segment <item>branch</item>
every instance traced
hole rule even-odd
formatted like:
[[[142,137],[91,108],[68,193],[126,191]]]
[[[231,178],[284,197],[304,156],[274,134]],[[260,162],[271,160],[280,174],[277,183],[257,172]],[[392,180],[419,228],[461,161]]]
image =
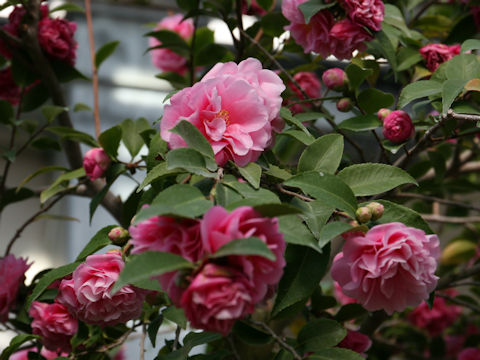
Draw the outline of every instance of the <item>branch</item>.
[[[140,351],[139,360],[144,360],[145,356],[145,347],[146,333],[147,335],[146,329],[146,325],[147,324],[143,323],[142,328],[142,335],[140,341]]]
[[[437,202],[443,204],[461,207],[477,211],[480,211],[480,207],[469,204],[463,202],[434,197],[421,194],[411,193],[397,193],[399,194],[394,194],[395,197],[402,197],[407,198],[418,199],[426,201]]]
[[[473,311],[477,313],[480,313],[480,307],[468,302],[462,300],[458,298],[452,297],[446,294],[442,293],[438,293],[434,294],[438,297],[441,297],[446,299],[453,303],[466,307]]]
[[[451,273],[439,279],[439,280],[437,284],[436,290],[440,290],[444,289],[449,288],[455,283],[460,280],[466,279],[472,276],[480,274],[480,264],[476,264],[476,265],[464,270],[457,273]]]
[[[301,200],[308,202],[314,201],[314,199],[305,196],[288,190],[284,188],[279,184],[278,183],[277,187],[279,191],[285,194],[299,198]]]
[[[177,350],[179,344],[179,340],[181,329],[181,328],[178,324],[175,331],[175,336],[173,346],[173,351]]]
[[[434,222],[444,223],[461,224],[472,223],[476,223],[480,222],[480,216],[462,217],[458,217],[448,216],[433,214],[421,214],[422,218],[427,221]]]

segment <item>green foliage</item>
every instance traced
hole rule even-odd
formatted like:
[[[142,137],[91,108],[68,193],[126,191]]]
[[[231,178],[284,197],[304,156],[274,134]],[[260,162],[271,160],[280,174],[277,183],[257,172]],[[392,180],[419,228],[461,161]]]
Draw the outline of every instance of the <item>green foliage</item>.
[[[250,237],[248,238],[244,238],[233,240],[227,243],[220,248],[214,253],[209,257],[213,258],[217,258],[234,255],[251,255],[260,256],[272,261],[275,261],[275,256],[272,252],[267,246],[265,242],[258,238],[254,237]]]
[[[343,153],[343,136],[336,134],[329,134],[318,138],[306,148],[299,159],[297,171],[302,172],[313,170],[318,171],[322,171],[331,174],[335,173],[341,161]]]
[[[97,232],[83,249],[77,257],[75,261],[84,261],[86,257],[111,244],[108,234],[110,230],[116,227],[116,225],[110,225],[103,228]]]

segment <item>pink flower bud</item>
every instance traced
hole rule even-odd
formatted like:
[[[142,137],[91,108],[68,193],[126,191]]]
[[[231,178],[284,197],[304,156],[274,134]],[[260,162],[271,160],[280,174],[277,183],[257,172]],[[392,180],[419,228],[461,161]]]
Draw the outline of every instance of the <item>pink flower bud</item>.
[[[382,108],[377,113],[378,119],[382,122],[384,121],[385,117],[389,115],[392,111],[390,109]]]
[[[350,98],[344,97],[346,98],[341,98],[336,104],[337,109],[342,112],[346,112],[350,111],[353,107],[353,103]]]
[[[108,234],[108,236],[111,241],[114,245],[122,246],[126,243],[130,236],[128,230],[125,229],[121,227],[114,227]]]
[[[93,148],[86,153],[84,157],[83,164],[86,174],[92,181],[97,179],[103,177],[110,164],[111,161],[109,157],[102,148]]]
[[[384,120],[383,127],[383,133],[384,137],[394,143],[400,143],[405,141],[409,139],[414,133],[415,129],[411,119],[409,115],[405,112],[401,110],[396,110],[387,115]]]
[[[8,318],[9,309],[14,306],[16,299],[19,287],[23,282],[25,278],[25,272],[31,266],[22,258],[16,258],[12,254],[0,259],[0,284],[2,284],[0,287],[0,322],[6,321]]]
[[[322,76],[322,80],[327,87],[332,90],[339,91],[343,91],[347,89],[348,81],[347,75],[342,69],[338,68],[332,68],[325,71]]]
[[[371,209],[365,206],[357,209],[356,213],[356,217],[359,222],[361,223],[365,223],[371,220],[372,216],[372,214]]]
[[[355,352],[362,354],[366,351],[371,347],[372,343],[371,339],[366,335],[356,331],[348,330],[347,328],[347,334],[345,338],[338,344],[338,347],[343,348],[349,349]]]
[[[370,211],[372,216],[371,220],[375,221],[382,217],[384,212],[384,206],[381,204],[377,202],[372,202],[366,205],[366,206]]]

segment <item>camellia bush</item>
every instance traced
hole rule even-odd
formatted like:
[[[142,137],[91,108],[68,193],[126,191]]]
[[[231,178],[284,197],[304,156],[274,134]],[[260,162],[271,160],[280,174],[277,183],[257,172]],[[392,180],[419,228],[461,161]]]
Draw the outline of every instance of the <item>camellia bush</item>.
[[[18,332],[0,359],[121,359],[119,350],[131,334],[141,334],[138,358],[143,360],[146,341],[157,349],[155,360],[204,359],[346,360],[377,359],[480,359],[480,265],[479,260],[480,112],[480,39],[480,6],[473,1],[357,0],[176,0],[180,12],[163,18],[147,35],[152,62],[174,89],[164,100],[164,115],[159,119],[119,120],[115,126],[102,130],[98,108],[98,72],[104,60],[115,52],[117,42],[101,44],[92,56],[95,137],[73,128],[69,113],[86,105],[65,103],[64,83],[86,78],[75,68],[76,48],[95,44],[76,44],[76,23],[56,16],[58,10],[83,11],[92,36],[90,1],[53,8],[40,0],[5,1],[1,8],[12,9],[7,22],[0,29],[0,123],[10,141],[2,147],[3,162],[0,185],[0,209],[29,198],[38,198],[39,210],[16,231],[0,261],[0,327]],[[86,244],[73,263],[38,273],[28,285],[23,282],[31,261],[14,255],[15,245],[25,228],[68,196],[90,197],[90,219],[100,205],[114,217],[116,224],[106,224]],[[8,176],[28,148],[62,148],[69,168],[54,166],[37,169],[21,183],[12,184]],[[121,176],[137,175],[141,182],[124,203],[108,190]],[[231,33],[233,47],[214,43],[214,32],[202,24],[213,18],[222,20]],[[34,177],[52,171],[61,174],[44,190],[29,186]],[[175,324],[171,337],[162,343],[156,341],[160,325],[169,322]],[[121,143],[128,149],[132,161],[121,161],[117,153]],[[248,28],[243,21],[243,13],[257,19]],[[196,355],[189,355],[193,347],[203,345]],[[91,148],[82,155],[80,142]],[[143,147],[146,155],[137,157]]]

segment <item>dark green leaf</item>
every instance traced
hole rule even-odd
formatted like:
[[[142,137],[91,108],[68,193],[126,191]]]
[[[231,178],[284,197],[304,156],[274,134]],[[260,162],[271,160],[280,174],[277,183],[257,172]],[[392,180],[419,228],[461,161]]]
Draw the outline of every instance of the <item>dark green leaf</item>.
[[[122,137],[122,128],[118,125],[106,130],[100,134],[99,138],[99,142],[102,147],[109,156],[115,159],[117,156],[118,150]]]
[[[262,172],[262,171],[261,167],[257,164],[253,162],[252,162],[245,165],[247,166],[241,167],[237,166],[237,168],[242,176],[247,180],[249,184],[253,186],[257,190],[260,186],[260,180]]]
[[[370,88],[363,91],[359,94],[357,99],[359,106],[366,112],[371,114],[376,113],[379,109],[383,108],[387,108],[394,104],[394,97],[392,94],[386,93],[374,88]]]
[[[384,224],[392,222],[400,222],[408,226],[420,229],[424,231],[428,234],[432,234],[434,232],[432,230],[422,217],[415,211],[398,204],[385,200],[376,200],[385,206],[385,211],[383,215],[377,222]]]
[[[200,66],[205,66],[213,64],[219,62],[224,58],[228,51],[228,49],[222,45],[211,43],[199,49],[195,54],[195,65]]]
[[[280,111],[280,115],[286,122],[295,126],[301,130],[308,136],[313,138],[313,137],[308,130],[302,123],[301,121],[296,118],[292,115],[290,110],[284,107],[282,107]]]
[[[274,12],[272,13],[268,13],[262,16],[260,20],[263,31],[268,35],[274,37],[281,35],[285,31],[284,27],[289,24],[289,21],[284,17],[282,13],[278,12]]]
[[[197,187],[185,184],[175,184],[162,191],[156,196],[152,202],[152,206],[159,205],[163,206],[164,205],[170,206],[178,215],[182,214],[193,218],[202,215],[212,207],[212,202],[206,199],[202,192]]]
[[[106,246],[111,244],[108,234],[112,229],[116,227],[116,225],[112,225],[104,227],[100,230],[93,236],[89,242],[83,249],[77,257],[75,261],[84,261],[86,257],[92,254]]]
[[[47,89],[41,82],[35,85],[26,92],[22,98],[21,106],[22,112],[29,112],[35,110],[47,101],[49,97],[49,93]]]
[[[164,310],[163,310],[162,314],[164,318],[175,323],[181,327],[182,329],[186,329],[187,325],[187,320],[184,313],[184,309],[178,308],[174,306],[171,306]]]
[[[177,53],[182,56],[188,56],[190,50],[189,46],[181,36],[175,32],[167,30],[157,30],[159,31],[150,32],[144,35],[145,36],[154,37],[162,43],[161,47],[165,47]]]
[[[179,171],[174,169],[175,170],[168,170],[167,168],[167,164],[166,162],[162,162],[154,167],[154,168],[147,173],[147,175],[141,185],[138,187],[137,192],[139,192],[143,190],[146,186],[150,184],[156,180],[168,175],[177,174],[179,173]]]
[[[40,203],[44,203],[50,198],[67,187],[61,185],[64,182],[68,182],[73,179],[79,178],[85,176],[85,172],[84,168],[80,168],[75,170],[65,173],[59,176],[50,186],[50,187],[43,191],[40,195]]]
[[[349,80],[349,85],[351,89],[356,90],[363,82],[367,77],[373,73],[373,69],[365,69],[355,64],[350,64],[345,70],[346,73]]]
[[[10,341],[10,342],[8,347],[4,349],[0,355],[0,360],[6,360],[10,359],[10,357],[15,351],[17,349],[23,344],[28,341],[38,339],[41,337],[36,335],[30,334],[20,334],[16,336]]]
[[[309,23],[311,18],[317,13],[322,10],[333,6],[335,5],[335,3],[327,2],[327,3],[322,0],[310,0],[308,1],[303,3],[299,5],[299,9],[300,9],[304,16],[305,22],[307,24]]]
[[[303,151],[298,163],[298,172],[302,172],[312,170],[321,171],[332,174],[336,171],[341,161],[344,146],[343,137],[338,134],[329,134],[321,137],[316,140]]]
[[[341,235],[343,233],[352,228],[352,227],[349,223],[338,221],[334,221],[336,222],[331,222],[327,224],[323,227],[321,231],[320,236],[318,243],[319,247],[322,248],[337,236]]]
[[[14,113],[12,105],[7,101],[5,100],[0,100],[0,123],[5,124],[9,124],[13,121],[14,117]]]
[[[152,320],[148,326],[147,332],[153,347],[155,348],[156,344],[156,340],[158,331],[163,322],[163,314],[159,314]]]
[[[339,323],[333,320],[325,319],[314,319],[307,323],[300,331],[298,335],[298,343],[303,346],[304,352],[313,352],[320,351],[326,348],[335,346],[346,336],[347,332]]]
[[[80,142],[92,147],[98,147],[98,143],[96,141],[92,136],[88,134],[68,127],[57,126],[55,127],[48,127],[46,130],[55,134],[59,136],[63,140],[72,140]]]
[[[95,57],[95,64],[97,68],[98,69],[101,65],[108,57],[114,53],[117,47],[120,43],[119,41],[113,41],[105,44],[99,49],[97,51]]]
[[[378,116],[372,115],[361,115],[342,121],[338,126],[340,129],[345,130],[355,131],[355,132],[371,130],[375,129],[381,126]]]
[[[290,215],[288,216],[283,216],[279,218],[279,231],[284,234],[285,241],[288,243],[298,245],[307,246],[321,253],[323,253],[321,249],[318,245],[318,241],[314,236],[309,230],[303,222],[301,218],[295,215]]]
[[[227,243],[220,248],[214,253],[209,256],[212,258],[218,258],[233,255],[251,255],[260,256],[272,261],[275,261],[275,256],[272,252],[268,247],[265,242],[258,238],[254,237],[250,237],[248,238],[244,238],[233,240]]]
[[[364,360],[364,358],[358,353],[348,349],[342,348],[326,348],[328,349],[323,349],[314,353],[314,354],[309,356],[309,360],[340,360],[338,359],[345,360]]]
[[[269,343],[273,339],[270,335],[262,331],[261,331],[254,327],[243,321],[236,321],[233,330],[234,334],[240,338],[240,340],[247,344],[256,345],[261,345]]]
[[[214,157],[214,153],[210,144],[203,134],[199,131],[197,127],[190,122],[182,120],[172,129],[170,131],[179,135],[185,140],[187,146],[191,148],[196,150],[205,156],[213,158]]]
[[[463,79],[448,79],[443,83],[442,88],[442,114],[446,114],[450,108],[452,104],[458,95],[462,92],[467,81]]]
[[[48,150],[61,151],[61,147],[57,140],[55,140],[50,137],[39,137],[32,141],[31,146],[37,149],[42,150]]]
[[[47,119],[48,123],[52,123],[58,115],[65,111],[68,111],[68,108],[64,107],[57,106],[51,105],[46,105],[42,107],[41,111],[44,117]]]
[[[150,128],[150,126],[147,120],[143,118],[140,118],[135,121],[128,119],[124,120],[120,125],[122,129],[122,139],[125,145],[131,154],[132,158],[136,156],[144,144],[144,141],[140,135],[141,132]]]
[[[313,136],[305,134],[306,133],[300,130],[295,130],[291,129],[289,130],[284,131],[279,135],[283,135],[291,137],[297,140],[306,145],[309,145],[313,143],[315,139]]]
[[[367,311],[359,304],[351,303],[353,304],[347,304],[341,307],[341,308],[337,313],[335,316],[335,320],[339,322],[342,322],[352,320],[367,314]]]
[[[254,209],[264,216],[269,217],[274,217],[301,213],[301,210],[296,207],[283,203],[280,204],[276,203],[272,204],[263,204],[255,206],[254,205]]]
[[[179,168],[184,169],[188,172],[206,177],[215,177],[217,174],[208,171],[206,158],[201,153],[196,150],[189,148],[179,148],[172,150],[167,153],[167,169],[170,170]]]
[[[17,186],[16,191],[17,192],[30,181],[34,178],[38,176],[47,172],[56,171],[66,171],[69,169],[59,166],[48,166],[38,170],[31,174],[21,181],[19,185]]]

